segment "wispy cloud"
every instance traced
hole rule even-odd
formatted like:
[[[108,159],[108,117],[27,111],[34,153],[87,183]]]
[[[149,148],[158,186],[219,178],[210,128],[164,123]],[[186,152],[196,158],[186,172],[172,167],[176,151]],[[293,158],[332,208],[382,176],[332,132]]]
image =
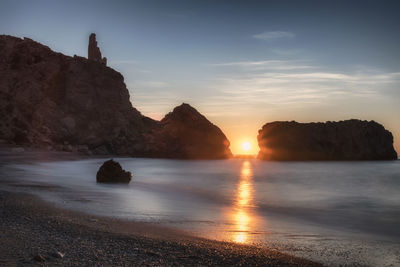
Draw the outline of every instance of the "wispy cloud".
[[[143,81],[137,81],[128,85],[130,87],[136,88],[140,87],[145,88],[162,88],[167,87],[170,85],[166,82],[162,81],[149,81],[145,80]]]
[[[268,42],[275,41],[281,39],[292,39],[296,37],[297,36],[293,33],[288,31],[266,31],[259,34],[253,35],[253,38],[261,40]]]
[[[387,91],[397,87],[400,81],[400,72],[387,73],[375,70],[369,70],[355,71],[351,73],[327,70],[308,63],[310,68],[298,69],[286,69],[271,71],[261,71],[239,72],[222,75],[214,85],[215,95],[208,99],[206,105],[213,109],[215,113],[219,112],[223,113],[225,108],[218,108],[221,103],[227,108],[234,107],[237,113],[251,113],[255,111],[279,109],[308,108],[312,107],[337,105],[344,102],[365,103],[369,101],[378,101],[387,97]],[[256,64],[270,64],[271,61],[250,62],[232,62],[229,66],[251,68]],[[280,66],[293,65],[293,62],[279,61],[272,61]]]
[[[300,54],[303,51],[299,49],[276,48],[272,48],[271,51],[273,53],[280,56],[292,56]]]
[[[131,64],[135,64],[135,65],[140,63],[139,61],[135,60],[112,60],[114,61],[109,61],[108,64],[111,65],[120,65]]]
[[[260,69],[267,70],[287,70],[306,69],[310,69],[315,67],[310,65],[308,61],[298,60],[263,60],[261,61],[246,61],[230,62],[218,63],[210,64],[211,66],[222,67],[237,67],[246,68],[250,70],[256,70],[254,69],[262,70]]]

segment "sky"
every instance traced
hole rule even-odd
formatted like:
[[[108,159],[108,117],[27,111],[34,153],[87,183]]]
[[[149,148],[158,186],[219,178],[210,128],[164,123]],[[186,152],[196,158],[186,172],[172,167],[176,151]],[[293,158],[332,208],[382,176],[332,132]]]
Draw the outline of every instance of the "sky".
[[[253,148],[247,153],[258,153],[257,134],[262,125],[270,121],[295,120],[300,122],[345,120],[353,118],[378,121],[394,134],[395,149],[400,153],[400,1],[350,1],[294,1],[234,1],[203,0],[195,1],[156,0],[134,1],[42,1],[0,0],[0,34],[31,38],[67,55],[87,56],[88,36],[95,31],[102,54],[108,59],[108,65],[122,73],[130,93],[132,104],[145,115],[159,119],[183,102],[191,104],[224,132],[230,141],[233,153],[243,155],[242,142],[250,142]]]

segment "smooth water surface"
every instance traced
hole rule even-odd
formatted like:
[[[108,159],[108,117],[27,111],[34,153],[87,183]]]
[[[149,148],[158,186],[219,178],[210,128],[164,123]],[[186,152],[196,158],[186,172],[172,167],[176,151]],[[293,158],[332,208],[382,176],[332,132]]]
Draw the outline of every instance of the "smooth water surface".
[[[119,217],[173,226],[207,238],[266,246],[330,264],[400,265],[400,167],[400,161],[364,162],[267,162],[237,159],[209,161],[195,161],[125,158],[118,159],[124,169],[134,172],[134,178],[129,185],[96,184],[95,175],[104,159],[92,159],[72,161],[58,161],[3,164],[0,169],[1,187],[10,190],[20,190],[32,192],[42,197],[65,207],[100,215]]]

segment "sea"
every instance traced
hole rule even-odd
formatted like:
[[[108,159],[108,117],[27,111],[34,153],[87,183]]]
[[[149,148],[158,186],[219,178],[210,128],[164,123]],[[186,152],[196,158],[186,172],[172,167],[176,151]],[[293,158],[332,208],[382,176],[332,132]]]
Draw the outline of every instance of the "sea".
[[[163,225],[180,229],[193,235],[211,239],[261,246],[324,263],[331,266],[400,266],[400,160],[388,161],[312,162],[269,162],[252,159],[204,160],[180,160],[129,158],[113,158],[134,175],[130,184],[100,184],[96,182],[96,172],[107,158],[89,158],[71,159],[36,156],[32,154],[29,160],[20,160],[18,156],[5,158],[0,164],[0,189],[19,192],[28,192],[61,207],[93,214]]]

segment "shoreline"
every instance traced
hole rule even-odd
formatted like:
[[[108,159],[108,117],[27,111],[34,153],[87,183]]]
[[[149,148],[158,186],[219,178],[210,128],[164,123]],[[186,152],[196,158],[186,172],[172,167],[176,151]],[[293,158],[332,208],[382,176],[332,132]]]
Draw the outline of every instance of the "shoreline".
[[[184,200],[187,193],[192,196],[193,192],[174,187],[170,188],[151,179],[147,184],[148,177],[154,177],[155,173],[147,172],[155,162],[138,159],[121,158],[121,163],[127,165],[138,174],[131,189],[118,192],[117,188],[99,186],[86,177],[93,177],[94,171],[104,158],[100,157],[83,157],[70,152],[26,151],[22,153],[0,149],[0,156],[3,160],[0,164],[0,204],[2,190],[15,200],[7,201],[13,206],[18,205],[17,209],[29,210],[21,213],[23,217],[30,213],[29,206],[34,210],[46,211],[47,217],[59,219],[58,225],[72,222],[75,227],[89,227],[88,233],[94,230],[126,236],[140,237],[188,244],[215,247],[214,243],[225,244],[234,240],[237,235],[235,229],[231,227],[230,221],[212,226],[193,225],[179,222],[174,224],[176,218],[186,218],[172,216],[168,219],[147,220],[147,214],[142,212],[148,208],[142,206],[151,203],[155,196],[164,196],[169,201]],[[320,263],[329,266],[393,266],[399,263],[398,250],[398,239],[382,239],[381,235],[375,235],[375,231],[359,232],[361,228],[354,228],[355,221],[346,220],[352,224],[353,228],[346,228],[344,223],[332,224],[343,227],[337,229],[328,227],[333,223],[309,226],[310,220],[302,221],[303,216],[281,217],[268,208],[268,226],[252,228],[247,232],[247,246],[253,246],[271,251]],[[32,258],[38,250],[35,241],[28,252],[24,252],[25,244],[13,245],[15,251],[19,250],[24,255],[18,260],[11,261],[15,256],[1,258],[8,251],[0,252],[0,266],[4,261],[9,266],[32,264]],[[166,171],[175,164],[185,167],[189,162],[160,162]],[[190,264],[182,260],[179,264],[155,263],[141,265],[192,265],[198,263],[193,260]],[[44,250],[42,254],[49,257],[50,265],[56,263],[51,251]],[[215,163],[194,163],[209,167],[219,166],[220,162]],[[175,192],[182,193],[182,197],[169,199]],[[223,262],[213,262],[205,265],[228,265]],[[20,236],[19,231],[9,232],[11,236]],[[382,232],[391,229],[386,227],[379,227],[378,231]],[[191,216],[193,209],[187,209],[185,216]],[[168,214],[168,205],[166,211],[158,210],[158,214]],[[234,178],[240,172],[236,171],[229,174]],[[225,217],[213,217],[217,223]],[[262,265],[247,261],[245,265]],[[118,265],[128,265],[133,263],[122,262]],[[242,247],[241,243],[232,242],[234,245]],[[79,265],[92,265],[81,261]],[[221,205],[218,200],[211,205]],[[206,205],[202,208],[208,211],[210,207]],[[227,165],[243,165],[231,162]],[[27,199],[21,207],[21,199]],[[32,225],[26,225],[26,229],[32,229]],[[229,262],[229,266],[241,264]],[[280,221],[287,225],[281,228]],[[98,242],[98,238],[91,238],[96,240],[88,243]],[[21,233],[27,232],[22,226]],[[49,235],[45,228],[42,233]],[[68,262],[59,265],[72,265]],[[271,232],[262,232],[269,228]],[[104,262],[100,265],[112,265]],[[99,243],[100,247],[108,244]],[[207,220],[213,218],[202,216]],[[68,247],[64,243],[61,247]],[[202,196],[201,192],[196,196]],[[11,221],[17,221],[11,217]],[[204,241],[210,241],[204,245]],[[195,182],[196,178],[189,183]]]
[[[289,255],[273,250],[246,245],[210,240],[192,236],[182,231],[148,223],[143,223],[89,215],[57,207],[40,199],[35,196],[23,193],[17,193],[0,190],[1,215],[0,222],[2,233],[0,249],[0,264],[4,266],[27,265],[35,265],[39,263],[52,266],[57,265],[106,265],[123,266],[127,265],[146,266],[192,266],[196,265],[215,266],[238,266],[242,265],[253,266],[322,266],[321,264]],[[58,252],[65,256],[59,256]]]

